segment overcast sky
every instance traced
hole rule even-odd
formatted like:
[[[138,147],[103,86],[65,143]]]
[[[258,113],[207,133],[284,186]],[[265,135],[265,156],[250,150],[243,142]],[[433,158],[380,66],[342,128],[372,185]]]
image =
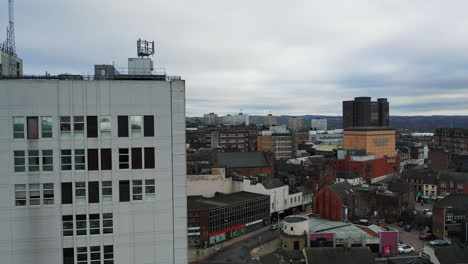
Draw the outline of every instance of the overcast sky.
[[[341,115],[341,101],[358,96],[386,97],[390,99],[391,115],[468,115],[468,1],[395,0],[343,1],[280,1],[238,0],[234,1],[208,0],[189,1],[123,0],[15,0],[16,39],[17,51],[23,60],[26,74],[61,73],[75,73],[92,74],[94,64],[114,64],[118,67],[126,68],[127,58],[136,56],[136,39],[141,38],[156,41],[155,66],[165,68],[168,75],[181,75],[186,81],[187,103],[187,115],[194,116],[210,112],[224,114],[242,111],[251,114],[322,114]],[[7,0],[0,0],[0,39],[4,40],[7,24]]]

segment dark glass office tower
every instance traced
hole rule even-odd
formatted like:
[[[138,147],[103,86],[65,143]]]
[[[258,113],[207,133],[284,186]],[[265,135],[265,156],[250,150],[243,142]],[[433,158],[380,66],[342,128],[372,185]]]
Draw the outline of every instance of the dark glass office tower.
[[[351,101],[343,101],[343,128],[360,127],[389,127],[389,103],[386,98],[380,98],[376,101],[371,101],[371,97],[357,97]]]

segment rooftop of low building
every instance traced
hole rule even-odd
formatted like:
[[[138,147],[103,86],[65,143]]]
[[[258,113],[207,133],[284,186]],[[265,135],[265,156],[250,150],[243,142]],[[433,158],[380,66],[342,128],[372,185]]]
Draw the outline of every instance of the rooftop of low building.
[[[242,191],[243,192],[239,192],[228,194],[220,193],[216,193],[214,197],[210,198],[206,198],[201,196],[188,196],[187,207],[189,209],[210,209],[227,206],[239,203],[242,203],[246,201],[259,199],[269,197],[268,195],[264,195]]]
[[[317,248],[307,248],[303,250],[304,254],[306,257],[308,263],[318,263],[337,264],[341,264],[345,263],[350,264],[360,264],[364,263],[369,264],[377,263],[374,256],[371,251],[368,247],[350,247],[352,248],[338,247],[334,248],[330,247],[319,247]]]
[[[445,208],[452,208],[457,209],[468,208],[468,194],[461,194],[453,193],[438,201],[434,204],[434,207]]]
[[[217,157],[218,162],[217,166],[221,167],[232,168],[245,168],[264,167],[268,167],[270,166],[264,152],[219,152]]]

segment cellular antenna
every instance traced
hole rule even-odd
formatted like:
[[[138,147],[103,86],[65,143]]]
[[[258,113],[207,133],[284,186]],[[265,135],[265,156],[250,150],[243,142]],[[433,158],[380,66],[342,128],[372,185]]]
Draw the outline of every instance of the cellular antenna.
[[[1,46],[1,50],[4,52],[13,56],[16,56],[15,40],[14,27],[14,5],[13,0],[9,0],[9,23],[7,29],[7,37],[6,39]]]
[[[137,42],[137,56],[140,57],[148,57],[155,54],[154,41],[148,41],[139,39]]]

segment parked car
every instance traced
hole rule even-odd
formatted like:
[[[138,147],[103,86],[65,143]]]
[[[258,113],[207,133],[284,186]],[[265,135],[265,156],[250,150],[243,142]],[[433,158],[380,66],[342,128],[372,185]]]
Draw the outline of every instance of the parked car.
[[[429,209],[424,209],[423,213],[425,214],[423,215],[430,216],[432,215],[432,211]]]
[[[412,230],[413,226],[409,224],[408,224],[404,226],[404,231],[410,232]]]
[[[399,221],[398,224],[399,227],[404,227],[406,224],[406,222],[404,221]]]
[[[412,216],[416,216],[417,215],[417,211],[416,210],[412,210],[414,211],[411,211]]]
[[[409,253],[414,252],[414,248],[410,246],[404,245],[406,246],[402,246],[398,248],[398,252],[401,253]]]
[[[431,244],[429,245],[436,246],[446,246],[450,245],[449,241],[445,240],[441,240],[439,239],[437,240],[433,240],[429,242]]]
[[[436,239],[436,238],[435,234],[431,233],[423,233],[425,232],[421,233],[420,234],[419,238],[422,240],[432,240]]]
[[[269,228],[272,230],[276,230],[280,227],[279,224],[274,224]]]

